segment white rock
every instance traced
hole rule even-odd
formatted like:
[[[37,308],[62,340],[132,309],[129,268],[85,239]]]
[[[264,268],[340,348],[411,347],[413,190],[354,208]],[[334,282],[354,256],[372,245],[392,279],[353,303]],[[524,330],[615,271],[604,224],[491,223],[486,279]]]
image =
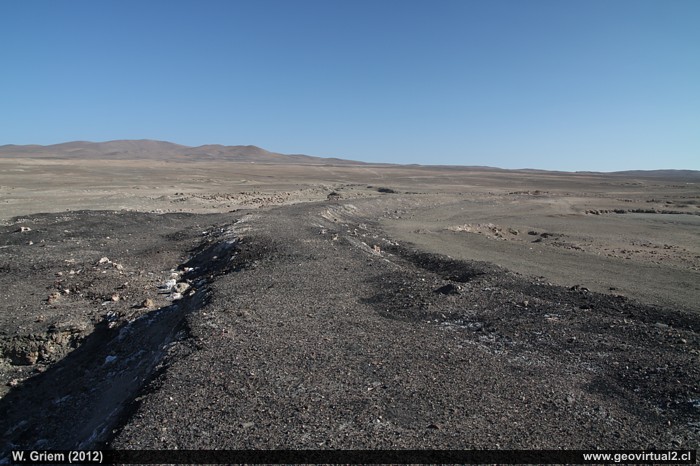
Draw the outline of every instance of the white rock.
[[[174,288],[176,292],[181,293],[183,293],[190,288],[190,285],[189,284],[184,282],[179,282],[181,283],[177,283]]]

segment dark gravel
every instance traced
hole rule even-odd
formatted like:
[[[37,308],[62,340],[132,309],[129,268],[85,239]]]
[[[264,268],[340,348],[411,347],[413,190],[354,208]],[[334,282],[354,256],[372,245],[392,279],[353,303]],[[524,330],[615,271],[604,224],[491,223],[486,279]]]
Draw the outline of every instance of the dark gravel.
[[[85,236],[93,240],[109,235],[121,246],[93,246],[80,251],[86,265],[106,255],[129,271],[153,270],[155,283],[165,281],[170,268],[179,266],[190,293],[180,301],[129,318],[122,316],[110,329],[105,317],[93,317],[95,332],[83,336],[93,349],[80,345],[60,362],[44,361],[44,372],[23,381],[0,400],[0,429],[9,447],[29,447],[41,437],[45,449],[74,444],[130,449],[267,448],[319,449],[430,448],[698,448],[700,436],[700,316],[691,312],[645,306],[625,298],[556,286],[485,263],[459,261],[419,251],[391,240],[367,217],[335,200],[333,204],[304,204],[260,213],[213,216],[169,216],[75,212],[57,229],[77,229],[97,215]],[[71,247],[55,236],[55,250],[43,254],[16,241],[1,251],[6,302],[19,304],[23,293],[42,295]],[[105,354],[147,359],[129,396],[99,401],[100,396],[75,397],[82,405],[76,412],[44,403],[42,412],[30,409],[37,399],[56,400],[58,387],[70,376],[68,395],[105,389],[101,382],[126,375],[127,365],[108,371],[89,365]],[[92,403],[114,407],[114,415],[91,440],[70,427]],[[40,310],[30,299],[21,311],[7,305],[4,333],[6,340],[21,321],[32,321]],[[16,263],[33,263],[41,273],[24,270],[25,284],[15,284]],[[135,328],[127,346],[116,341],[115,337],[127,324]],[[53,224],[41,215],[26,222],[35,231]],[[102,296],[110,293],[105,281],[92,293]],[[52,418],[51,430],[41,426],[46,415]],[[146,297],[133,291],[130,302]],[[146,234],[136,232],[147,219]],[[3,237],[17,237],[10,227]],[[140,288],[156,285],[137,281]]]

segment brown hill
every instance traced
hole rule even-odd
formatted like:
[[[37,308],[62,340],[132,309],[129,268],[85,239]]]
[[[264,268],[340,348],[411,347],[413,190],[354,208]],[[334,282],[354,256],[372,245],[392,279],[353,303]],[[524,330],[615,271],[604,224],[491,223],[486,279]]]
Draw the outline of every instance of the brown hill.
[[[159,160],[177,162],[195,162],[200,161],[257,163],[262,164],[346,165],[374,165],[389,166],[394,164],[378,163],[371,164],[364,162],[333,158],[318,157],[298,154],[284,154],[272,152],[253,145],[240,145],[230,146],[211,144],[193,147],[163,141],[145,140],[119,140],[100,142],[76,141],[51,145],[16,145],[10,144],[0,146],[0,158],[41,158],[64,159],[131,160]],[[607,172],[580,171],[575,174],[622,178],[632,178],[670,180],[682,183],[695,183],[700,181],[700,171],[692,170],[632,170],[628,171]],[[568,172],[533,169],[512,170],[483,166],[431,165],[433,169],[452,171],[456,170],[513,172],[560,175]],[[405,165],[417,168],[425,165]]]
[[[364,164],[359,162],[333,158],[326,158],[303,155],[290,155],[271,152],[252,145],[242,146],[207,145],[195,147],[185,146],[163,141],[147,140],[114,140],[116,141],[98,142],[77,141],[46,146],[36,145],[0,145],[0,157],[76,159],[105,159],[118,160],[141,159],[179,161],[228,161],[273,164],[330,164],[335,165]]]

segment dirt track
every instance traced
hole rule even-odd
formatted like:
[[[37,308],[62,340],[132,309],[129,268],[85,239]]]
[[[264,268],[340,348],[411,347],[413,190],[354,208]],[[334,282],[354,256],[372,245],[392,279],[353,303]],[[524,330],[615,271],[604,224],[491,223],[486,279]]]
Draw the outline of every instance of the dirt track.
[[[82,446],[125,448],[625,448],[674,447],[697,448],[700,438],[700,318],[695,311],[647,306],[624,297],[555,285],[487,263],[452,259],[424,251],[387,234],[376,215],[376,200],[300,204],[265,211],[204,216],[74,212],[65,218],[48,215],[23,219],[30,232],[17,232],[18,223],[4,227],[3,267],[8,268],[5,299],[4,348],[13,350],[14,364],[4,366],[4,377],[18,382],[0,401],[0,429],[5,440],[2,448],[64,448]],[[66,315],[81,317],[63,340],[78,348],[54,364],[45,341]],[[174,280],[188,285],[180,300],[170,301],[176,290],[162,287],[171,277],[171,268],[178,268]],[[105,382],[131,381],[119,396],[104,397]],[[48,300],[53,286],[60,293],[55,302],[43,304],[43,320],[39,321],[33,300]],[[96,405],[110,414],[89,425],[85,417]],[[138,304],[150,295],[155,299],[152,310]],[[34,234],[36,246],[44,238],[44,248],[27,246]],[[17,276],[32,277],[31,283],[13,280]]]

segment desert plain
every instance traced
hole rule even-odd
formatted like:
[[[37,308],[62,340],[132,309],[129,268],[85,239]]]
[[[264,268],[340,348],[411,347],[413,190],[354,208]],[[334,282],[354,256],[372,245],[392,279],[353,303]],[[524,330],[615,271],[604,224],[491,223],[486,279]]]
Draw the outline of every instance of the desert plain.
[[[233,157],[222,149],[207,147],[205,156],[153,141],[114,143],[106,149],[85,144],[53,151],[39,146],[0,148],[0,423],[3,457],[12,449],[122,448],[127,449],[478,449],[699,448],[700,432],[700,173],[689,171],[574,173],[468,167],[386,165],[275,155],[256,148],[238,148]]]

